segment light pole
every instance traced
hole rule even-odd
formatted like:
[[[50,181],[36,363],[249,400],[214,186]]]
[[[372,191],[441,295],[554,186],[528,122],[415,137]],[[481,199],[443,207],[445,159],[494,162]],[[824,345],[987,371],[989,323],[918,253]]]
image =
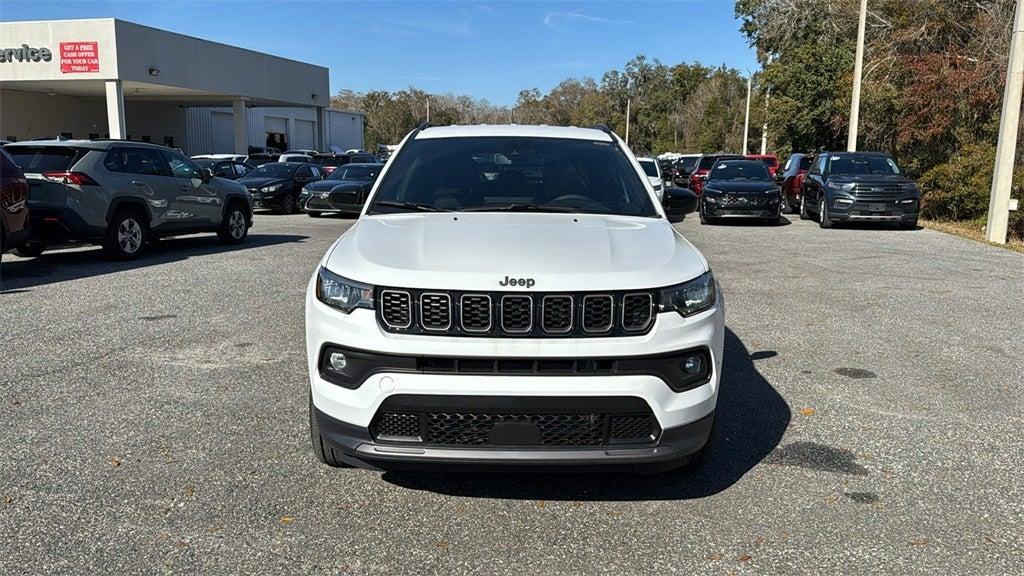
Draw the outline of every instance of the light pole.
[[[743,137],[741,154],[746,156],[748,148],[747,146],[749,130],[750,110],[750,106],[752,86],[752,74],[748,69],[747,92],[745,118]]]
[[[625,138],[625,143],[628,147],[629,143],[630,121],[630,115],[631,99],[627,99],[626,119]]]
[[[991,242],[1005,244],[1007,240],[1010,195],[1011,191],[1022,97],[1022,87],[1024,87],[1024,2],[1018,0],[1016,4],[1004,94],[994,171],[990,194],[990,204],[987,217],[986,238]]]
[[[861,0],[860,6],[857,41],[854,70],[849,130],[847,150],[853,152],[857,150],[857,140],[859,120],[859,111],[865,36],[867,0]]]
[[[761,150],[760,155],[767,155],[767,142],[769,105],[770,95],[770,86],[765,87],[765,108],[764,112],[765,116],[762,129]],[[768,56],[768,65],[770,65],[772,61],[771,55]]]

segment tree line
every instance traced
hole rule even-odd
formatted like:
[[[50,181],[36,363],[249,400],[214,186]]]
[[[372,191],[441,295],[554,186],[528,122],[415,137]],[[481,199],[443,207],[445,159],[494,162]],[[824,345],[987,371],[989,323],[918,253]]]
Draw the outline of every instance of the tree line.
[[[671,151],[738,151],[741,147],[747,82],[737,70],[724,67],[710,67],[697,63],[683,63],[671,66],[638,54],[620,70],[606,71],[599,81],[592,78],[568,78],[546,93],[534,88],[521,90],[514,106],[500,106],[465,95],[430,94],[415,88],[391,92],[380,90],[359,93],[344,89],[332,98],[332,106],[364,112],[366,116],[365,139],[368,146],[396,143],[412,129],[427,119],[427,101],[431,124],[510,123],[587,126],[604,123],[624,137],[628,102],[630,113],[630,146],[634,151],[654,154]]]

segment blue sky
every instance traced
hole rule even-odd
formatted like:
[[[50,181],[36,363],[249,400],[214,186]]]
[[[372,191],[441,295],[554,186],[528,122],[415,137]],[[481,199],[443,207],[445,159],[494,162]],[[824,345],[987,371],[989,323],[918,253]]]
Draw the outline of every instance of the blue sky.
[[[513,103],[520,89],[537,87],[545,92],[564,78],[590,76],[598,80],[605,70],[621,67],[637,53],[660,59],[667,64],[696,60],[708,65],[724,64],[741,70],[756,67],[755,54],[740,33],[731,2],[723,0],[690,0],[671,2],[575,2],[463,1],[421,2],[235,1],[168,0],[164,2],[80,0],[2,0],[0,18],[4,21],[104,17],[113,17],[330,67],[331,89],[394,90],[414,86],[427,91],[467,94],[499,104]]]

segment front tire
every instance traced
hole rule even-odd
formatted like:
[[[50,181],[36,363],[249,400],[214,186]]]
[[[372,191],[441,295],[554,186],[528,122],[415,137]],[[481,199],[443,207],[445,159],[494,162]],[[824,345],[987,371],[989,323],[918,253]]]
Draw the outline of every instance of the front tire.
[[[229,206],[220,229],[217,233],[220,240],[225,243],[234,244],[244,241],[247,236],[248,228],[248,223],[246,215],[240,206],[236,203]]]
[[[316,412],[310,393],[309,400],[309,422],[311,442],[314,455],[319,462],[326,465],[337,468],[348,467],[339,457],[338,453],[329,445],[325,443],[320,432],[316,416]]]
[[[900,228],[904,230],[914,230],[918,229],[918,219],[916,218],[910,221],[901,221],[899,224]]]
[[[139,212],[131,209],[123,209],[116,212],[110,224],[103,242],[103,248],[108,257],[123,261],[137,259],[143,252],[148,238],[148,230]]]
[[[289,215],[297,213],[297,199],[295,194],[288,193],[284,196],[282,200],[282,206],[281,211],[285,214]]]
[[[828,214],[824,195],[822,195],[819,204],[819,227],[825,229],[832,228],[833,223]]]
[[[799,210],[799,216],[800,220],[809,220],[810,218],[809,214],[807,210],[806,201],[806,195],[801,195]]]

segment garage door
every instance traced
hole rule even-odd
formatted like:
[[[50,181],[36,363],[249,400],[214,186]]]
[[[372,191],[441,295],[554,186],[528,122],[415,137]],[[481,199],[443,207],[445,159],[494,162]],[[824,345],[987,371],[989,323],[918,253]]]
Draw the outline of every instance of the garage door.
[[[212,148],[212,153],[234,153],[233,114],[221,112],[211,112]]]
[[[305,120],[295,120],[296,133],[292,140],[291,147],[297,149],[315,149],[314,122]]]
[[[266,116],[264,120],[265,131],[268,133],[274,133],[287,135],[288,131],[287,129],[288,123],[287,119],[278,117]]]

